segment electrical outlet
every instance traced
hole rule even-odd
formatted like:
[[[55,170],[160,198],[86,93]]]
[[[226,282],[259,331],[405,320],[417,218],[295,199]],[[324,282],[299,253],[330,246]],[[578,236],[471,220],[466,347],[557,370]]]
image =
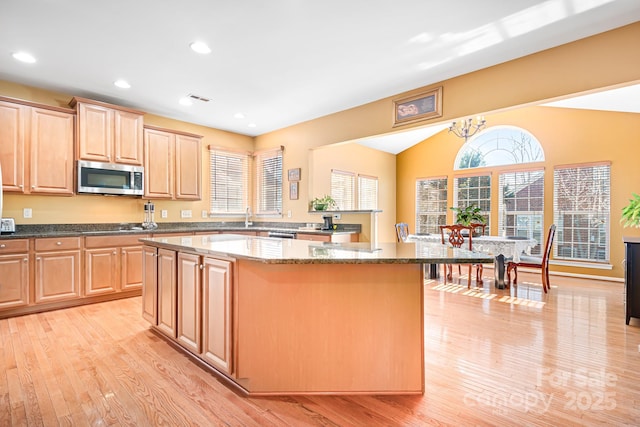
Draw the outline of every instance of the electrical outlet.
[[[181,210],[181,218],[192,218],[192,211],[190,210]]]
[[[202,218],[208,218],[208,211],[206,210],[202,210],[201,214]]]
[[[289,210],[287,212],[287,217],[290,218],[292,217],[292,212],[293,211]]]
[[[341,214],[337,213],[339,214],[333,214],[333,219],[336,220],[340,220],[341,218]]]
[[[166,218],[168,217],[168,213],[167,210],[161,210],[161,218]]]
[[[32,218],[32,209],[30,208],[24,208],[23,211],[23,217],[26,218]]]

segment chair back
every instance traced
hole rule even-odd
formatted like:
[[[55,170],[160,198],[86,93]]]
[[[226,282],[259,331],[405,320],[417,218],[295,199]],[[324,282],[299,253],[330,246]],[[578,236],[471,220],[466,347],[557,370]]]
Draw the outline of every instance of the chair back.
[[[473,229],[471,226],[467,226],[459,224],[455,224],[451,225],[441,225],[440,227],[442,242],[444,244],[448,241],[452,246],[457,248],[462,247],[465,241],[465,237],[462,233],[463,230],[467,230],[468,234],[466,237],[468,241],[468,249],[472,251],[472,235]],[[445,240],[445,234],[448,234],[448,238]]]
[[[403,222],[395,224],[396,233],[398,242],[404,242],[407,240],[409,232],[408,224]]]
[[[542,264],[543,267],[548,264],[550,254],[554,237],[555,235],[556,229],[556,225],[552,224],[549,229],[548,234],[545,245],[545,248],[543,253]]]
[[[482,236],[485,235],[485,230],[487,226],[487,224],[477,223],[476,223],[469,224],[473,231],[478,233]]]

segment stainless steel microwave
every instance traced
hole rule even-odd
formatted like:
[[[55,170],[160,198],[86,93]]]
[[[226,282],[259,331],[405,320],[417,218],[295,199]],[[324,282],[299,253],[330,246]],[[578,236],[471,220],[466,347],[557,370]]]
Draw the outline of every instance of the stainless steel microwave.
[[[124,195],[143,195],[144,172],[144,168],[140,166],[84,161],[80,160],[77,164],[78,169],[77,174],[77,193]]]

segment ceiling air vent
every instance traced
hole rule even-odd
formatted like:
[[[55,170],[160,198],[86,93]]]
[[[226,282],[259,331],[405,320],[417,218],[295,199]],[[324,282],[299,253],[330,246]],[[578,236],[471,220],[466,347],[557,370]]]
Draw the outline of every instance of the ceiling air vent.
[[[189,94],[187,97],[191,99],[196,100],[203,102],[208,102],[211,100],[208,98],[204,97],[193,94]]]

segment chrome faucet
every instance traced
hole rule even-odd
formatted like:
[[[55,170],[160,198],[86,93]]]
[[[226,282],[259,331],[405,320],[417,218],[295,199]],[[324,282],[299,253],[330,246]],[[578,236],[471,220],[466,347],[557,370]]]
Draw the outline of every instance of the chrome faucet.
[[[245,219],[245,228],[248,228],[252,223],[250,220],[252,214],[251,212],[251,208],[249,207],[246,208]]]

